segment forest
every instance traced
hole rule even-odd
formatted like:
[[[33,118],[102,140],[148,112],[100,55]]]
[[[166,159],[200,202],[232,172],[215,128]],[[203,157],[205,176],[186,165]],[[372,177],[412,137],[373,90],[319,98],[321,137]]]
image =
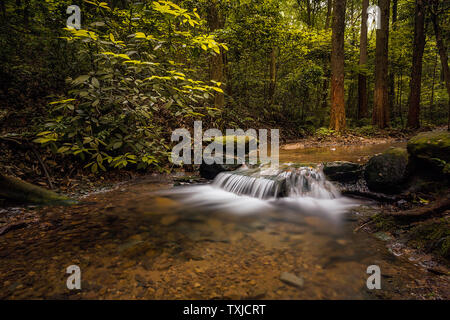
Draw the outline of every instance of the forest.
[[[0,5],[0,261],[0,299],[283,299],[449,299],[450,214],[450,0],[109,0],[1,0]],[[244,165],[172,163],[173,131],[182,128],[192,133],[198,120],[205,129],[280,130],[280,165],[277,169]],[[361,270],[371,263],[369,250],[420,260],[420,269],[405,260],[392,262],[380,253],[377,257],[389,278],[386,291],[374,293],[352,280],[347,270]],[[83,267],[90,282],[85,291],[75,292],[54,284],[65,276],[56,270],[75,264]],[[37,272],[26,269],[19,261],[26,255],[36,259]],[[119,279],[108,278],[103,265],[123,273]],[[221,281],[218,286],[203,276],[207,271]],[[63,245],[73,241],[74,248],[63,254]],[[50,275],[38,280],[34,274],[48,270]],[[334,215],[347,217],[338,228]],[[234,138],[232,145],[250,142]],[[298,253],[299,242],[308,248]],[[216,265],[223,252],[224,265]],[[325,280],[321,271],[332,270]],[[226,277],[236,277],[239,287]],[[112,284],[107,290],[100,282]]]

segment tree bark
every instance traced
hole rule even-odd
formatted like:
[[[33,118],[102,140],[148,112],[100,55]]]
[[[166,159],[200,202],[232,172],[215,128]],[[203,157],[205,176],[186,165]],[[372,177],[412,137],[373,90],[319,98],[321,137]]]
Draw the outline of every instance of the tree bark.
[[[367,47],[368,41],[368,28],[367,24],[368,16],[367,11],[369,3],[369,0],[363,0],[362,3],[361,25],[360,44],[360,55],[359,64],[360,68],[366,67],[368,56],[368,51]],[[358,119],[366,118],[368,114],[368,106],[367,83],[367,77],[365,73],[361,72],[358,75]]]
[[[325,23],[325,29],[328,29],[330,25],[331,14],[332,8],[332,0],[328,0],[327,3],[327,13]]]
[[[325,114],[328,109],[328,91],[330,80],[329,81],[330,76],[331,76],[329,67],[328,67],[330,63],[329,57],[324,58],[324,77],[322,89],[323,91],[322,102],[320,114],[320,125],[323,126],[325,121]],[[330,21],[332,13],[332,8],[333,2],[332,0],[328,0],[327,5],[327,14],[325,24],[325,30],[328,30],[330,26]]]
[[[273,105],[274,101],[275,92],[276,86],[276,48],[272,48],[272,50],[270,54],[270,66],[269,68],[270,72],[270,76],[269,95],[269,99],[270,105]]]
[[[415,129],[420,128],[420,118],[421,84],[422,70],[423,56],[425,44],[424,22],[425,20],[425,8],[423,0],[416,0],[415,19],[414,41],[413,46],[413,57],[411,73],[410,88],[410,92],[408,101],[409,109],[407,123],[407,127]]]
[[[444,41],[442,37],[441,30],[439,24],[439,18],[438,14],[439,10],[439,0],[431,0],[433,5],[431,9],[431,16],[436,38],[437,45],[439,52],[442,68],[442,70],[444,77],[449,98],[448,115],[448,129],[450,132],[450,68],[449,70],[447,51]]]
[[[389,104],[392,110],[395,110],[395,104],[394,106],[395,98],[395,76],[394,72],[391,67],[389,74]],[[391,27],[392,25],[392,30],[396,30],[396,26],[398,11],[398,0],[393,0],[392,3],[392,20]]]
[[[437,64],[438,58],[436,53],[433,69],[433,75],[432,80],[431,93],[429,111],[429,118],[432,122],[433,120],[433,116],[434,98],[435,85],[436,77]]]
[[[345,16],[346,0],[334,1],[333,8],[332,44],[331,63],[331,99],[330,122],[330,128],[339,132],[344,130],[346,126],[345,107],[344,80],[344,42],[345,20]]]
[[[389,22],[390,0],[379,0],[379,5],[381,13],[381,29],[376,29],[376,41],[375,74],[374,102],[373,111],[373,124],[381,128],[386,128],[389,124],[389,113],[390,107],[389,107],[388,72],[388,53],[389,31]]]

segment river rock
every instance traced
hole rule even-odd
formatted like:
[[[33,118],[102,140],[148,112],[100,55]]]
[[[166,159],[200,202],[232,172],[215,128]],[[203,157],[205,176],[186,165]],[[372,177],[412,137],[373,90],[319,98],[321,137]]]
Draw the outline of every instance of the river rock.
[[[363,167],[359,164],[350,162],[342,161],[337,161],[335,162],[329,162],[324,164],[323,171],[326,176],[329,180],[341,182],[352,182],[356,181],[360,178],[363,171]]]
[[[211,164],[207,164],[204,160],[200,167],[199,171],[201,177],[209,180],[213,180],[219,173],[229,171],[233,171],[239,168],[243,164],[238,164],[238,148],[243,145],[245,151],[244,156],[246,157],[245,162],[248,163],[248,155],[250,151],[250,145],[257,147],[258,140],[256,138],[247,136],[224,136],[204,140],[207,142],[215,142],[219,146],[221,146],[223,154],[221,156],[223,164],[219,164],[215,163]],[[226,154],[226,148],[227,144],[234,144],[234,153],[230,154]],[[234,164],[226,164],[228,159],[232,159]]]
[[[286,272],[282,272],[280,278],[280,280],[290,285],[292,285],[300,288],[303,287],[304,283],[304,280],[301,278],[296,276],[296,275]]]
[[[215,164],[217,163],[210,164],[202,163],[200,166],[199,172],[201,177],[209,180],[213,180],[219,173],[229,171],[233,171],[242,166],[239,164],[227,165],[229,164]]]
[[[450,132],[446,131],[437,131],[433,132],[424,132],[417,135],[408,141],[407,149],[409,153],[411,161],[411,166],[413,170],[419,170],[425,167],[428,171],[432,171],[445,174],[446,176],[450,176]]]
[[[397,148],[391,148],[382,154],[372,157],[367,164],[364,172],[364,176],[368,186],[371,191],[387,193],[395,193],[400,191],[401,187],[407,176],[408,154],[405,149]]]

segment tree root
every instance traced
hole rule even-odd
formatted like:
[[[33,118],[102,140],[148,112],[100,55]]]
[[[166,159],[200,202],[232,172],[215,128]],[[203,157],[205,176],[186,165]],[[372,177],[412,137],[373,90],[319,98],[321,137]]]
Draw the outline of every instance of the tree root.
[[[428,206],[421,207],[404,211],[397,212],[393,212],[385,213],[385,215],[400,219],[417,220],[427,219],[433,216],[436,216],[450,209],[450,199],[448,196],[447,198],[439,199],[432,204]]]

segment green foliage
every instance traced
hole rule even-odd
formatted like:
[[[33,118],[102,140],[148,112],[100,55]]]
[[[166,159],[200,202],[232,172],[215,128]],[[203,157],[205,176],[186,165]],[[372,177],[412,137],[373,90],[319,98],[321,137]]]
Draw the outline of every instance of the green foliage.
[[[428,252],[435,252],[448,259],[450,258],[450,225],[448,221],[444,218],[437,221],[433,221],[429,223],[420,224],[412,228],[410,235],[410,239],[409,244],[419,249],[424,250]]]
[[[331,129],[324,127],[322,127],[318,129],[315,134],[319,137],[321,138],[325,138],[331,136],[335,134],[335,131]]]
[[[92,62],[91,71],[66,80],[71,87],[66,96],[50,103],[49,116],[42,125],[43,131],[37,134],[35,142],[48,146],[57,153],[79,157],[93,173],[110,168],[122,168],[132,165],[139,169],[151,166],[161,170],[167,162],[170,147],[167,141],[169,134],[167,125],[176,124],[182,119],[197,118],[217,115],[200,104],[217,92],[223,92],[219,83],[210,83],[193,79],[196,70],[180,62],[175,62],[175,58],[200,48],[207,53],[215,54],[220,48],[227,49],[226,45],[216,42],[213,35],[197,34],[192,28],[203,24],[196,11],[190,12],[169,1],[159,1],[148,7],[137,5],[133,11],[136,19],[131,28],[126,20],[120,20],[128,13],[120,9],[113,10],[99,2],[88,2],[97,7],[107,17],[101,29],[97,27],[100,23],[93,23],[94,27],[80,30],[66,29],[67,35],[61,38],[77,48],[77,54]],[[105,27],[116,24],[114,28]]]
[[[367,136],[372,136],[376,134],[377,132],[377,128],[371,125],[366,125],[361,127],[353,129],[353,131],[356,135]]]
[[[0,120],[10,130],[33,133],[35,142],[71,160],[77,159],[93,172],[124,167],[166,169],[170,134],[174,128],[192,127],[193,120],[200,119],[210,128],[281,128],[283,136],[305,136],[315,134],[324,137],[334,134],[326,128],[329,122],[331,29],[327,1],[259,0],[100,1],[96,0],[4,0],[0,6],[0,98],[2,105]],[[349,0],[346,15],[345,48],[345,102],[347,122],[355,133],[369,136],[377,133],[370,120],[374,81],[376,31],[369,32],[367,64],[359,66],[359,34],[361,19],[361,1]],[[398,20],[390,29],[389,70],[394,81],[391,96],[391,126],[403,129],[407,116],[414,30],[414,2],[398,0]],[[422,78],[421,111],[422,126],[429,128],[447,123],[448,98],[432,26],[428,23]],[[368,82],[369,113],[367,119],[358,119],[358,74],[366,74]],[[72,4],[80,5],[83,30],[64,29],[67,17],[66,8]],[[211,81],[214,57],[220,57],[223,64],[223,80]],[[440,14],[443,39],[448,39],[450,34],[449,15]],[[213,105],[215,96],[224,93],[226,106],[220,109]],[[442,2],[440,11],[446,12]]]

